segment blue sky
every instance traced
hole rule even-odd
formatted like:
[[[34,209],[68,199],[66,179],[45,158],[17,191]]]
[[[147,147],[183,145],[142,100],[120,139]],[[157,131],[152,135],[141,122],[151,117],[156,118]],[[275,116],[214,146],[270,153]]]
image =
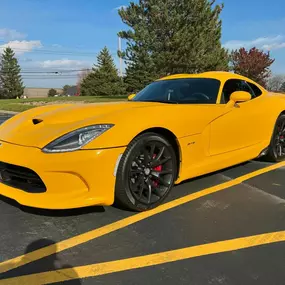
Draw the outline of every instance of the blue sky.
[[[0,7],[0,48],[8,44],[16,50],[24,75],[25,85],[31,87],[60,87],[66,84],[72,84],[76,82],[76,72],[58,74],[44,73],[62,70],[78,70],[90,67],[96,60],[97,54],[106,44],[116,58],[117,42],[117,32],[124,28],[115,8],[129,3],[125,0],[81,0],[1,0]],[[222,13],[223,27],[222,43],[228,48],[247,47],[256,46],[265,50],[270,50],[272,55],[276,60],[272,67],[272,73],[285,74],[285,0],[238,0],[217,0],[218,3],[223,2],[225,7]],[[30,73],[34,71],[41,72],[36,74]]]

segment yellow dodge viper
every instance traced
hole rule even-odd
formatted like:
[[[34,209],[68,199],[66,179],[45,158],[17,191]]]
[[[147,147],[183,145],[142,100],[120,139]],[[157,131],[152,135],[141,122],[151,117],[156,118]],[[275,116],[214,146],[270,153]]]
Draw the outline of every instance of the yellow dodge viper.
[[[172,75],[155,81],[125,102],[97,104],[67,104],[38,107],[19,114],[4,122],[0,127],[0,194],[11,198],[24,205],[41,208],[56,209],[74,208],[95,205],[111,205],[115,202],[132,210],[143,211],[156,207],[165,199],[175,184],[185,180],[241,163],[259,157],[275,162],[282,160],[285,156],[285,95],[270,93],[250,79],[235,74],[224,72],[207,72],[193,75],[189,74]]]

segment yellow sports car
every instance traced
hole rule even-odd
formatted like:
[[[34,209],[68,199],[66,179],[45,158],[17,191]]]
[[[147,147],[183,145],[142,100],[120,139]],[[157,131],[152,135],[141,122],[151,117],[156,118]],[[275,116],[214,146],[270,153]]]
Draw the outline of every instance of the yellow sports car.
[[[137,94],[130,96],[128,102],[96,104],[72,104],[52,105],[35,108],[19,114],[4,122],[0,128],[0,194],[12,198],[21,204],[39,208],[60,209],[82,207],[94,205],[111,205],[115,202],[132,210],[143,211],[158,206],[166,197],[174,185],[188,179],[241,163],[248,160],[263,156],[267,160],[275,162],[283,159],[285,155],[285,95],[271,94],[250,79],[235,74],[224,72],[207,72],[200,74],[186,74],[169,76],[153,82]]]

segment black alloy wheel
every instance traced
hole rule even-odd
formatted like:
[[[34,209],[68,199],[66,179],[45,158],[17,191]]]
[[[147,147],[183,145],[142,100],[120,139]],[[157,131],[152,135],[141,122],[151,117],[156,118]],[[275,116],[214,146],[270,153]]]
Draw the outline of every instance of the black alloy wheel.
[[[115,197],[118,204],[136,211],[143,211],[151,209],[162,203],[169,193],[172,188],[176,178],[177,172],[177,162],[175,152],[172,146],[163,136],[153,133],[146,133],[139,136],[132,141],[125,152],[120,162],[117,173]]]
[[[268,149],[268,152],[264,159],[267,161],[274,162],[278,162],[284,160],[285,158],[285,115],[280,115],[276,122],[273,134],[270,145]]]

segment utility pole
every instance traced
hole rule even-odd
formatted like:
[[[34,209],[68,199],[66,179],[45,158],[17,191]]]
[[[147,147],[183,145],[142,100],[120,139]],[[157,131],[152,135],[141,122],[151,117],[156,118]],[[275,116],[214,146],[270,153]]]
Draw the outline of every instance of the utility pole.
[[[120,73],[121,80],[123,77],[123,62],[121,56],[119,56],[119,63],[120,69],[119,67]],[[121,39],[118,35],[118,49],[120,54],[122,50],[121,50],[122,48],[121,43]]]

